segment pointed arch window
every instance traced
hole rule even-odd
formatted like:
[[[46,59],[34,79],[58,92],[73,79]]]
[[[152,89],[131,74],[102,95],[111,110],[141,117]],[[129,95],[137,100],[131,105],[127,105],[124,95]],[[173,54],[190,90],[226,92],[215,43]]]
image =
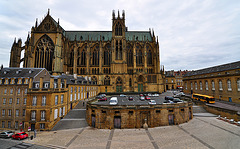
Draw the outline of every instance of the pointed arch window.
[[[129,45],[127,45],[127,65],[129,66],[133,66],[133,51],[131,46]]]
[[[99,46],[98,45],[96,46],[95,47],[91,54],[92,56],[92,65],[95,66],[99,65]]]
[[[143,57],[142,51],[139,46],[136,46],[137,50],[136,51],[136,64],[139,65],[143,64],[142,58],[143,60],[142,55]]]
[[[104,65],[105,65],[109,66],[111,61],[111,53],[110,46],[111,48],[110,44],[109,44],[105,46],[104,53]]]
[[[122,25],[118,22],[115,27],[115,35],[118,36],[122,36]]]
[[[86,65],[86,55],[87,47],[86,45],[82,51],[81,50],[80,59],[80,65]]]
[[[104,85],[110,85],[110,77],[108,76],[106,76],[104,80]]]
[[[73,67],[74,61],[74,49],[72,49],[70,53],[70,57],[69,61],[70,67]]]
[[[147,63],[148,65],[152,65],[153,64],[152,55],[152,51],[149,49],[147,52]],[[148,48],[147,47],[147,49],[148,49]]]
[[[52,71],[53,60],[54,54],[54,44],[50,37],[46,35],[43,35],[39,40],[36,47],[35,54],[35,62],[34,67],[37,68],[45,68],[49,71]]]

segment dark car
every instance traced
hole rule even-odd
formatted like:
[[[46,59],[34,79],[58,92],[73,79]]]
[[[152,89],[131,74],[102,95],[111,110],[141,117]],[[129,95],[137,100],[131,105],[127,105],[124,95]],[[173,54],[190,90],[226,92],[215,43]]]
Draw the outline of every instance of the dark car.
[[[173,101],[174,97],[169,96],[165,96],[165,100],[169,100]]]
[[[129,101],[133,101],[133,97],[131,96],[129,96],[128,99]]]
[[[13,134],[14,136],[14,132],[12,131],[5,131],[0,133],[0,138],[8,138],[12,137]]]

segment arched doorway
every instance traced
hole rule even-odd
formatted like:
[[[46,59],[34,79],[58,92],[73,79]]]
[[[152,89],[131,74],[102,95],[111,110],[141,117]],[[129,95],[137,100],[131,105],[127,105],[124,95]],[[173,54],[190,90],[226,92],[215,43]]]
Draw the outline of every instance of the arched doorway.
[[[122,80],[119,76],[116,81],[116,92],[122,92],[123,91],[122,88]]]
[[[139,76],[137,82],[138,80],[138,92],[143,92],[143,84],[144,80],[143,76]]]

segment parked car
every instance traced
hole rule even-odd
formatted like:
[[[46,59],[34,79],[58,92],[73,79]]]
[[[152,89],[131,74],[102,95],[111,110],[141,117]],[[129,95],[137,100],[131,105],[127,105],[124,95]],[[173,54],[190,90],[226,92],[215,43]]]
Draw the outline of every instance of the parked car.
[[[103,98],[98,99],[98,101],[107,101],[107,98],[105,97],[101,97]]]
[[[145,100],[145,97],[144,96],[140,96],[140,100],[143,100],[141,101]]]
[[[12,136],[13,139],[18,139],[19,140],[23,139],[28,138],[28,134],[24,132],[19,132],[21,133],[17,133],[13,135]]]
[[[98,99],[102,99],[100,98],[106,97],[106,94],[101,94],[95,97]]]
[[[112,97],[110,100],[109,104],[112,105],[117,105],[118,101],[117,97]]]
[[[184,102],[178,98],[174,98],[173,101],[175,103]]]
[[[133,101],[133,97],[131,96],[129,96],[128,99],[129,101]]]
[[[150,97],[149,96],[145,96],[145,97],[146,100],[150,100]]]
[[[142,94],[138,95],[141,97],[144,95]]]
[[[128,97],[126,95],[122,94],[120,94],[120,97]]]
[[[170,103],[170,104],[174,103],[174,102],[170,100],[166,100],[162,103],[165,104]]]
[[[154,100],[150,100],[149,103],[151,105],[156,105],[156,101]]]
[[[169,96],[165,96],[165,100],[171,100],[171,101],[175,98],[170,96]]]
[[[179,93],[173,96],[174,97],[179,97],[184,96],[186,95],[182,92]]]
[[[11,138],[12,136],[13,134],[14,136],[14,132],[12,131],[5,131],[0,133],[0,138]]]

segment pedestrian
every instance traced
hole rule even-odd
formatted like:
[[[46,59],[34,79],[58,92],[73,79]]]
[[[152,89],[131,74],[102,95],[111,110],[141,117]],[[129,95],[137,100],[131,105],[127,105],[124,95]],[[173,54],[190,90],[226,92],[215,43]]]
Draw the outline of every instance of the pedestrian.
[[[37,132],[35,128],[34,133],[34,138],[36,138],[36,134]]]

